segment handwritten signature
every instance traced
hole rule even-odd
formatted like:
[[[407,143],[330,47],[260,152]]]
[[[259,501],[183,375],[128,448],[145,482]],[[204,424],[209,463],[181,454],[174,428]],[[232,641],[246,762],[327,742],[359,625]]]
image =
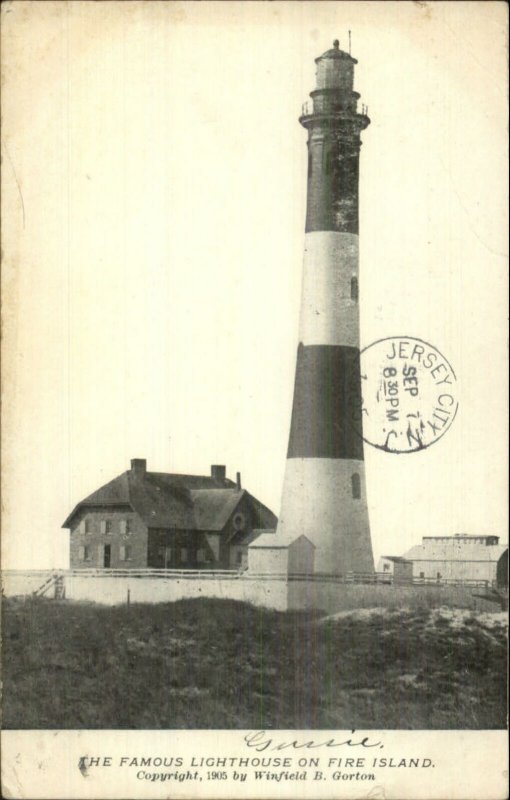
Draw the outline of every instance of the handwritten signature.
[[[264,730],[248,733],[244,738],[244,740],[249,748],[254,748],[257,752],[267,751],[279,751],[287,749],[299,750],[302,749],[315,749],[323,747],[331,748],[342,747],[382,748],[385,746],[379,741],[372,742],[368,736],[361,738],[356,737],[347,739],[343,741],[337,741],[333,738],[317,742],[313,740],[301,741],[296,740],[285,742],[279,742],[272,738]],[[356,734],[355,729],[350,732]]]

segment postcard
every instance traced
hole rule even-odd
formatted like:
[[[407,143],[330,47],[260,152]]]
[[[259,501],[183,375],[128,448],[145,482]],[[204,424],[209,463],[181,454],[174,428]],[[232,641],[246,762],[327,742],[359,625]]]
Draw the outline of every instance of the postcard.
[[[3,301],[2,796],[30,800],[244,798],[498,800],[506,797],[508,556],[506,503],[507,377],[507,7],[500,2],[20,2],[2,4],[2,295]]]

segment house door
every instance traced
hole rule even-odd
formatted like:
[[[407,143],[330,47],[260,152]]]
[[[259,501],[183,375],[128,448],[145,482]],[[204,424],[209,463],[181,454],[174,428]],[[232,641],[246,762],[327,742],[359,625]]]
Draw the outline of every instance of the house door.
[[[104,546],[104,565],[102,565],[106,568],[110,568],[111,558],[111,546],[112,545],[108,544]]]

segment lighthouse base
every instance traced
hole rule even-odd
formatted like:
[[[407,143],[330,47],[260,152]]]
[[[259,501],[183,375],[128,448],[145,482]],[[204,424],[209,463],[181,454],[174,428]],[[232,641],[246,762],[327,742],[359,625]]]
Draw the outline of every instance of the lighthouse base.
[[[304,535],[315,545],[315,572],[341,575],[349,572],[370,573],[374,571],[374,566],[366,498],[364,464],[363,460],[320,458],[288,458],[286,466],[281,510],[277,533],[292,538]]]

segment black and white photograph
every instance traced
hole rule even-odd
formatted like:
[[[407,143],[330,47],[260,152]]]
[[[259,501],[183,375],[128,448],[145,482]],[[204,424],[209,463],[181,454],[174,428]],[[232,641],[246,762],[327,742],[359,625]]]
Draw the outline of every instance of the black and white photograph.
[[[465,800],[503,800],[508,794],[507,749],[508,522],[507,513],[508,9],[502,2],[320,2],[11,0],[2,6],[2,796],[29,800],[175,798]]]

